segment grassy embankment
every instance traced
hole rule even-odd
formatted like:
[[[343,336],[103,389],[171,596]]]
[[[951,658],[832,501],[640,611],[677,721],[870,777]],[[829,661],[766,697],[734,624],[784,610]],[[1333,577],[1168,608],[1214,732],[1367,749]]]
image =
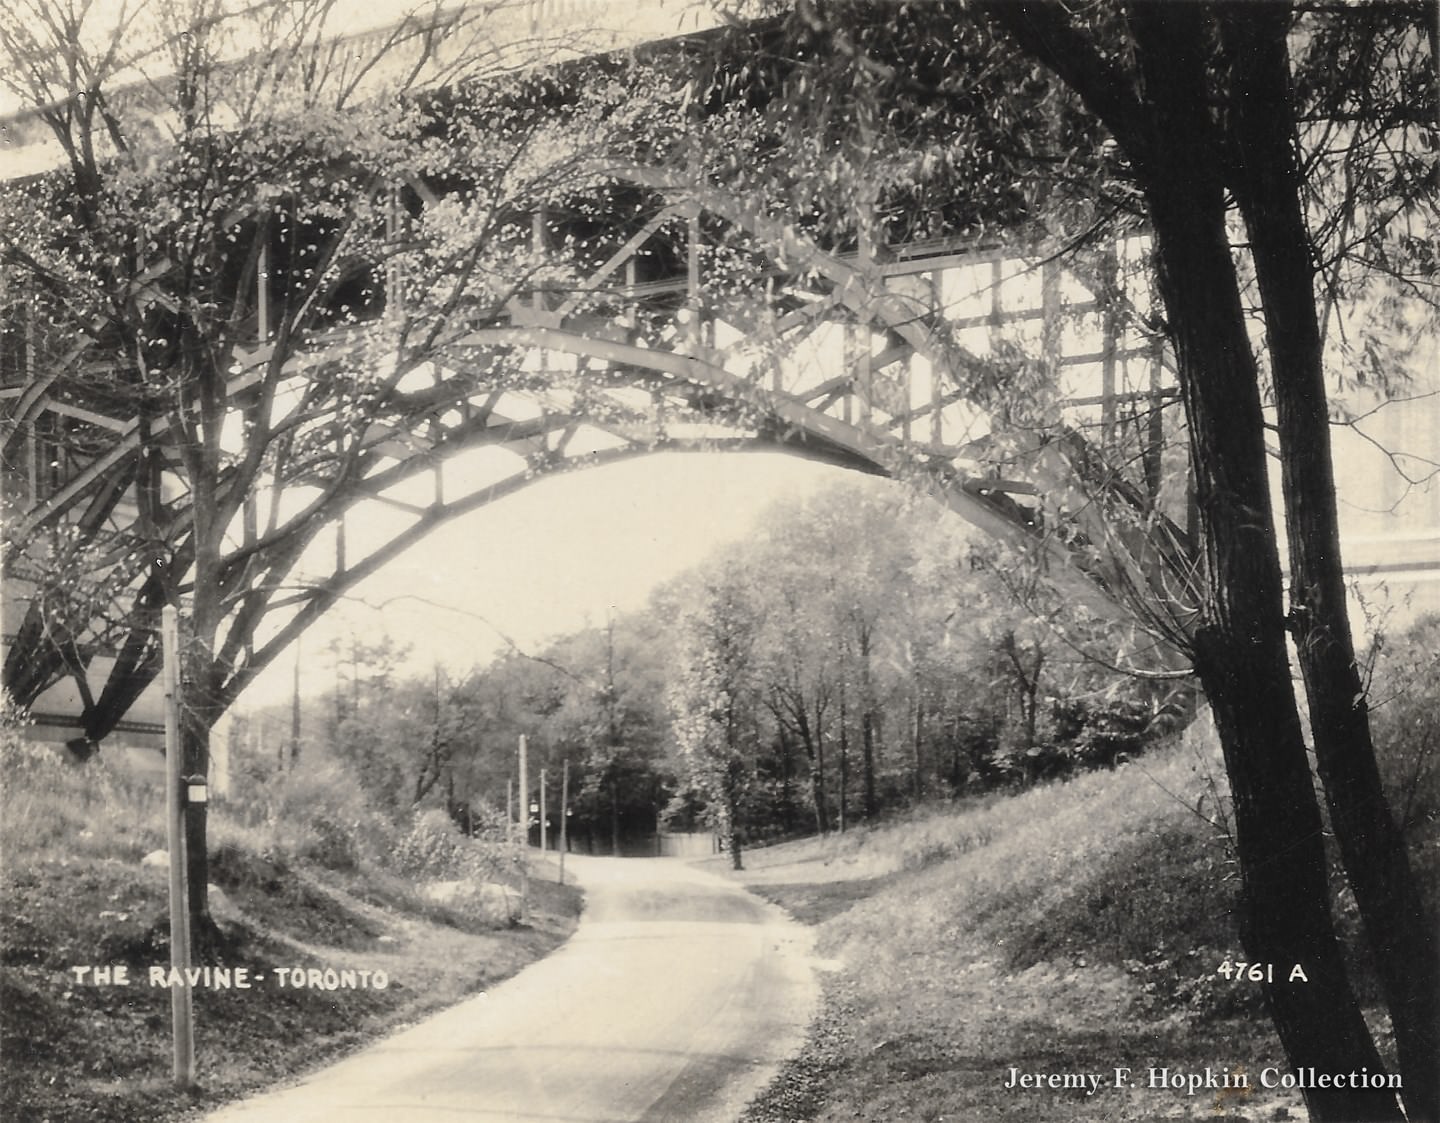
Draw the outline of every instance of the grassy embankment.
[[[290,845],[293,823],[282,832],[227,822],[223,809],[212,817],[212,881],[223,892],[211,902],[223,938],[202,960],[251,970],[252,988],[194,990],[199,1088],[182,1094],[170,1082],[170,993],[146,983],[149,966],[169,964],[165,868],[141,865],[142,856],[164,845],[160,808],[121,777],[101,768],[33,767],[5,776],[0,879],[0,1041],[4,1071],[0,1118],[21,1122],[176,1120],[328,1061],[384,1033],[484,989],[550,951],[572,931],[580,908],[577,891],[533,879],[531,923],[513,928],[479,905],[439,905],[420,894],[416,882],[363,861],[339,871],[296,859]],[[279,986],[276,967],[385,971],[387,987],[326,990]],[[77,981],[72,967],[127,965],[132,985],[95,986]]]
[[[744,880],[817,930],[818,952],[829,960],[823,1008],[804,1052],[751,1108],[746,1123],[809,1120],[946,1120],[958,1123],[1099,1121],[1303,1119],[1299,1092],[1259,1088],[1261,1069],[1284,1062],[1254,983],[1227,981],[1216,969],[1229,958],[1242,958],[1235,929],[1236,873],[1225,828],[1219,752],[1191,733],[1185,741],[1110,771],[868,831],[750,852]],[[1151,1067],[1194,1074],[1247,1073],[1251,1088],[1189,1091],[1147,1086]],[[1099,1073],[1107,1082],[1097,1090],[1004,1087],[1012,1067],[1028,1073]],[[1129,1068],[1134,1087],[1111,1087],[1115,1067]],[[1340,919],[1348,938],[1356,938],[1353,905]]]

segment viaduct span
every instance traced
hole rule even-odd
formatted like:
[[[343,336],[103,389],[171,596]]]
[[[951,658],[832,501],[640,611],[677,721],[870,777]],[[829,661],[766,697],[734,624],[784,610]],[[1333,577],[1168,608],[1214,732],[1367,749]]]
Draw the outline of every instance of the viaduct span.
[[[774,448],[859,471],[909,478],[987,533],[1025,553],[1098,604],[1137,613],[1158,645],[1179,645],[1199,606],[1174,384],[1144,276],[1145,237],[1139,232],[1077,255],[1052,242],[1016,244],[959,237],[893,243],[866,207],[848,219],[849,236],[829,237],[681,161],[596,163],[578,151],[557,160],[556,169],[589,186],[586,207],[510,202],[492,243],[524,266],[479,299],[455,302],[416,347],[415,268],[404,249],[434,216],[477,194],[477,183],[412,167],[371,176],[363,193],[371,250],[343,261],[344,221],[237,216],[229,226],[245,268],[232,296],[227,350],[205,380],[175,389],[176,408],[118,389],[138,377],[133,355],[115,341],[122,323],[59,329],[42,296],[11,281],[0,371],[6,493],[5,685],[51,737],[84,743],[149,733],[145,700],[159,668],[155,626],[161,604],[191,591],[199,564],[210,564],[224,586],[216,620],[222,708],[347,590],[442,523],[474,511],[544,476],[662,450]],[[186,297],[184,263],[157,251],[132,276],[137,323],[175,323]],[[217,470],[201,496],[193,446],[198,433],[214,441]],[[293,300],[305,270],[333,273],[298,314]],[[1403,563],[1434,568],[1422,531]],[[220,517],[218,556],[205,559],[205,526]],[[210,409],[209,419],[188,430],[177,415]],[[295,249],[297,228],[310,240],[311,262]],[[296,580],[325,556],[323,579]],[[582,23],[590,9],[573,3],[560,8]],[[1019,398],[1037,403],[1017,425]]]

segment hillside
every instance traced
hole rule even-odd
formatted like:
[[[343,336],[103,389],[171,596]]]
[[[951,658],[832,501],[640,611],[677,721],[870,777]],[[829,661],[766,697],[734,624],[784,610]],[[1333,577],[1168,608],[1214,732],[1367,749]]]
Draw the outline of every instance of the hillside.
[[[170,990],[160,983],[168,966],[167,868],[154,852],[164,841],[155,800],[100,764],[78,770],[13,740],[4,745],[6,788],[0,878],[0,1044],[5,1072],[0,1119],[110,1122],[188,1118],[282,1078],[291,1077],[506,978],[554,948],[573,931],[579,912],[579,893],[534,876],[528,924],[515,924],[508,895],[460,895],[430,892],[475,842],[442,834],[432,819],[420,839],[430,847],[409,876],[322,841],[302,819],[247,827],[221,811],[214,816],[211,906],[219,929],[196,957],[210,971],[194,989],[198,1087],[185,1094],[171,1084]],[[415,836],[400,839],[392,857],[415,850]]]
[[[1233,919],[1236,890],[1219,756],[1208,737],[1191,733],[1168,748],[1105,772],[922,815],[873,830],[752,851],[741,879],[817,929],[817,945],[827,971],[826,1004],[805,1052],[747,1115],[746,1123],[809,1120],[1095,1121],[1177,1119],[1276,1120],[1305,1118],[1298,1091],[1264,1087],[1285,1064],[1254,983],[1224,977],[1221,966],[1242,958]],[[1356,939],[1353,911],[1340,918],[1350,940]]]

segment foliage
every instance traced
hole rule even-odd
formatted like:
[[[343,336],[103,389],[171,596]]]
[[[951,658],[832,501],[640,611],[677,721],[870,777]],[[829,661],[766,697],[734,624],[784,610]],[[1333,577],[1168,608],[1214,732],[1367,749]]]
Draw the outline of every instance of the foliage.
[[[884,6],[806,3],[727,43],[678,106],[663,83],[612,118],[625,77],[558,99],[459,93],[433,119],[423,98],[334,112],[325,82],[236,117],[210,28],[178,53],[170,135],[152,145],[93,89],[79,89],[20,22],[6,40],[34,94],[59,91],[78,113],[46,117],[70,152],[69,181],[46,180],[0,215],[35,309],[40,352],[88,395],[87,372],[121,373],[151,455],[177,431],[189,510],[160,503],[159,455],[137,468],[146,541],[117,547],[117,567],[146,613],[189,590],[196,608],[191,651],[202,726],[288,637],[285,630],[249,660],[250,641],[308,538],[375,463],[365,439],[415,401],[405,379],[448,357],[445,345],[531,287],[572,283],[595,250],[571,229],[543,262],[516,217],[555,203],[584,214],[587,193],[613,211],[624,189],[574,156],[578,134],[606,136],[605,158],[655,162],[702,190],[723,184],[745,206],[865,260],[893,233],[1042,233],[1069,247],[1134,231],[1142,212],[1156,223],[1167,314],[1147,298],[1136,321],[1151,339],[1162,326],[1179,342],[1201,553],[1163,516],[1160,449],[1127,458],[1142,491],[1095,461],[1051,487],[1033,518],[1127,592],[1141,624],[1184,646],[1196,629],[1216,645],[1199,665],[1218,710],[1251,840],[1292,814],[1293,838],[1241,856],[1278,891],[1301,885],[1278,862],[1318,869],[1319,831],[1285,660],[1284,620],[1295,629],[1313,708],[1357,698],[1340,597],[1315,594],[1339,565],[1326,537],[1324,480],[1297,458],[1323,445],[1325,417],[1287,408],[1323,400],[1323,369],[1303,385],[1284,364],[1295,311],[1312,312],[1311,260],[1320,270],[1326,340],[1359,380],[1388,393],[1389,359],[1413,356],[1433,319],[1433,92],[1422,26],[1411,5],[1289,11],[1209,6],[999,4]],[[941,603],[960,581],[894,544],[883,518],[860,522],[856,540],[830,546],[829,589],[804,588],[788,573],[774,603],[704,603],[720,584],[702,587],[674,690],[681,755],[732,831],[743,813],[793,821],[796,779],[808,770],[817,825],[824,831],[833,793],[842,827],[857,786],[864,817],[971,777],[1037,779],[1080,763],[1111,763],[1149,733],[1157,699],[1060,670],[1054,611],[1008,615],[981,600],[975,649],[959,655]],[[580,690],[542,683],[518,710],[546,725],[540,757],[582,750],[580,792],[609,802],[616,835],[621,780],[656,779],[653,713],[623,708],[611,634],[602,677],[571,674]],[[466,777],[460,758],[504,760],[448,728],[437,687],[429,727],[354,725],[343,732],[372,794],[416,805]],[[941,371],[1008,431],[987,434],[997,467],[1019,448],[1057,436],[1052,370],[1019,361]],[[1365,728],[1345,743],[1318,717],[1311,727],[1334,823],[1383,960],[1397,873],[1366,898],[1365,858],[1378,852],[1350,827],[1386,819],[1341,767],[1371,752]],[[224,404],[249,290],[270,250],[285,313],[253,402]],[[1266,500],[1263,394],[1275,393],[1294,547],[1316,542],[1323,572],[1309,572],[1300,548],[1286,618]],[[1329,955],[1328,911],[1313,878],[1271,930]],[[1262,254],[1276,216],[1253,204],[1278,182],[1295,198],[1300,237],[1279,271]],[[268,536],[223,557],[239,509],[259,479],[274,485]],[[706,299],[736,298],[760,254],[741,236],[713,250],[738,271],[715,270]],[[1123,542],[1173,549],[1181,584],[1133,582]],[[1241,299],[1211,314],[1193,297],[1259,299],[1270,335],[1251,349]],[[336,344],[304,379],[283,373],[305,335]],[[299,521],[276,526],[285,487],[323,491]],[[1244,131],[1262,117],[1280,126],[1270,168]],[[484,370],[492,391],[530,382],[504,355]],[[77,332],[109,363],[67,366],[66,339]],[[222,430],[237,418],[250,427],[251,448],[222,458]],[[49,643],[49,676],[81,660],[64,634]],[[1231,254],[1229,199],[1238,201],[1252,240]],[[1279,80],[1277,106],[1246,96],[1255,75]],[[221,92],[222,127],[196,107],[200,88]],[[284,56],[261,63],[266,94],[283,89]],[[1210,279],[1173,254],[1214,248]],[[301,592],[296,627],[337,588]],[[1254,889],[1249,906],[1282,913],[1280,893]],[[989,710],[956,699],[956,682],[984,690]],[[461,187],[430,208],[416,202],[438,182]],[[945,199],[961,168],[972,175],[971,197]],[[1244,713],[1276,717],[1278,735],[1264,735]],[[839,778],[824,773],[826,737],[839,754]],[[1260,514],[1263,551],[1240,550]],[[76,44],[49,25],[74,73]],[[1316,604],[1333,622],[1302,636]],[[1101,512],[1101,532],[1079,526],[1080,510]],[[1297,1041],[1317,1023],[1307,1016],[1288,1019]],[[1286,178],[1295,149],[1304,165],[1294,189]],[[1197,572],[1209,582],[1208,599],[1192,600]],[[380,273],[400,274],[379,305]],[[1403,1056],[1409,1030],[1392,1001]],[[1246,67],[1265,48],[1278,66]],[[231,225],[204,222],[210,201]]]
[[[816,925],[819,950],[837,964],[817,1036],[767,1096],[769,1111],[752,1111],[746,1119],[844,1119],[858,1101],[888,1117],[1007,1118],[1151,1120],[1156,1114],[1155,1093],[1042,1101],[1029,1092],[1020,1100],[985,1077],[1023,1052],[1037,1068],[1062,1067],[1078,1056],[1103,1056],[1107,1063],[1203,1068],[1221,1048],[1253,1072],[1279,1049],[1252,984],[1238,986],[1215,970],[1235,953],[1236,870],[1230,840],[1194,812],[1213,806],[1211,776],[1225,784],[1214,731],[1108,771],[1037,787],[1022,794],[915,813],[880,825],[751,855],[760,891]],[[816,1063],[825,1066],[812,1106],[800,1117],[774,1105]],[[1304,1114],[1293,1100],[1264,1106],[1263,1114]],[[1216,1108],[1209,1102],[1171,1110],[1196,1119]],[[1434,851],[1422,859],[1433,882]],[[1252,1092],[1246,1111],[1262,1109]]]
[[[385,640],[338,645],[335,694],[303,704],[300,757],[289,761],[290,709],[240,718],[232,742],[232,766],[244,777],[235,806],[252,823],[284,830],[283,847],[340,862],[370,859],[409,832],[415,814],[443,810],[462,826],[487,823],[513,795],[518,737],[527,735],[533,803],[545,771],[551,843],[558,840],[561,771],[570,765],[569,840],[582,850],[623,852],[666,820],[675,830],[725,822],[727,788],[746,837],[759,841],[856,825],[871,769],[878,813],[1107,766],[1146,748],[1162,724],[1162,692],[1092,661],[1115,637],[1062,603],[1017,608],[995,567],[976,567],[971,537],[902,485],[850,478],[800,503],[780,505],[723,558],[658,590],[647,608],[559,638],[535,653],[512,650],[467,677],[399,678]],[[1027,667],[1040,655],[1043,672],[1033,683],[1036,729],[1029,731],[1027,685],[1016,679],[1005,645],[1014,643]],[[258,755],[247,746],[262,726],[282,743]],[[863,749],[867,717],[872,741],[868,766]]]
[[[459,878],[479,882],[492,880],[509,865],[510,853],[499,823],[492,823],[486,832],[488,839],[465,838],[445,811],[433,809],[417,814],[408,832],[398,839],[390,855],[390,861],[399,872],[413,877],[431,879]]]
[[[1377,754],[1390,801],[1413,850],[1431,844],[1440,830],[1440,655],[1440,617],[1429,614],[1393,640],[1383,643],[1370,693]]]
[[[0,849],[0,995],[6,1078],[0,1085],[0,1115],[7,1119],[86,1119],[101,1123],[178,1120],[215,1109],[340,1058],[363,1044],[411,1025],[501,981],[558,946],[573,931],[579,893],[550,883],[537,892],[527,928],[505,931],[494,923],[466,917],[422,899],[411,882],[372,870],[341,875],[269,853],[270,842],[258,828],[237,827],[217,803],[215,874],[231,907],[217,912],[230,940],[221,964],[249,966],[252,979],[275,968],[388,969],[392,984],[343,995],[304,986],[247,990],[207,990],[195,997],[199,1086],[181,1090],[170,1079],[171,1033],[170,995],[164,987],[74,985],[74,964],[129,965],[132,981],[149,965],[166,963],[166,878],[164,869],[142,867],[129,843],[102,848],[111,820],[91,823],[91,840],[72,833],[37,852],[9,834],[15,789],[7,785]],[[114,820],[144,823],[144,806],[125,800],[114,807]],[[93,768],[67,772],[90,782]]]
[[[1193,659],[1225,740],[1245,873],[1246,949],[1258,959],[1292,948],[1341,981],[1345,970],[1328,906],[1318,812],[1287,661],[1287,621],[1306,682],[1315,754],[1334,828],[1385,984],[1411,1115],[1440,1112],[1440,1088],[1432,1074],[1440,1022],[1434,948],[1372,767],[1373,750],[1346,623],[1326,414],[1325,328],[1378,314],[1355,334],[1366,350],[1402,360],[1433,319],[1433,149],[1435,32],[1418,5],[1365,8],[1213,5],[975,3],[898,12],[841,2],[797,5],[786,45],[836,81],[777,83],[771,114],[824,137],[837,122],[855,124],[831,162],[863,212],[876,199],[868,169],[848,153],[906,144],[909,106],[964,97],[982,66],[1034,68],[1035,86],[1091,122],[1094,147],[1065,136],[1058,165],[1078,206],[1044,206],[1072,245],[1124,225],[1123,212],[1145,216],[1155,238],[1147,252],[1163,307],[1149,311],[1174,346],[1196,499],[1189,555],[1209,564],[1173,570],[1198,594],[1127,568],[1121,544],[1143,526],[1146,547],[1184,541],[1156,518],[1157,473],[1147,469],[1148,499],[1110,481],[1094,496],[1096,474],[1075,457],[1077,482],[1051,483],[1105,516],[1088,527],[1042,512],[1061,535],[1121,561],[1104,571],[1143,622]],[[1293,1065],[1340,1055],[1355,1067],[1381,1061],[1348,983],[1341,982],[1323,1020],[1292,992],[1270,988],[1270,1007]],[[1012,637],[1004,646],[1025,724],[1007,752],[1030,758],[1046,738],[1037,697],[1044,659]],[[1274,520],[1269,515],[1263,398],[1273,395],[1290,543],[1290,615],[1285,617]],[[1369,1105],[1321,1091],[1306,1096],[1319,1117],[1339,1119],[1360,1112],[1398,1118],[1399,1106],[1384,1095]],[[1013,97],[993,113],[958,114],[940,128],[991,150],[988,123],[1026,101]],[[1252,339],[1246,304],[1253,301],[1268,332],[1262,344]],[[1356,362],[1364,378],[1383,381],[1383,360]],[[1368,288],[1368,298],[1331,317],[1337,302]],[[1317,262],[1328,292],[1319,308],[1313,282]],[[1020,417],[1021,427],[1048,423],[1042,413]]]
[[[1120,697],[1094,699],[1076,698],[1057,705],[1055,715],[1057,739],[1068,741],[1072,744],[1071,752],[1076,760],[1092,766],[1113,767],[1142,749],[1154,715],[1143,702],[1133,698]]]
[[[621,836],[654,829],[656,811],[668,802],[674,783],[665,759],[669,727],[664,700],[671,641],[660,617],[648,613],[609,619],[604,627],[585,630],[557,640],[542,657],[550,669],[542,719],[536,726],[552,786],[560,764],[568,759],[571,770],[571,832],[579,831],[591,842],[595,836],[608,834],[611,852],[620,851]]]
[[[679,758],[684,764],[686,784],[705,801],[710,822],[721,836],[737,869],[741,865],[740,848],[746,836],[747,804],[756,771],[755,761],[759,748],[760,699],[755,664],[756,618],[745,572],[737,566],[702,575],[693,590],[694,602],[683,620],[675,670],[670,679],[668,696]]]
[[[1079,111],[1064,85],[1022,56],[996,53],[982,26],[950,2],[889,8],[857,0],[811,4],[761,4],[769,18],[735,30],[700,61],[691,89],[711,106],[740,102],[754,115],[746,160],[737,158],[735,142],[709,153],[719,177],[758,194],[768,192],[769,209],[787,212],[842,238],[867,203],[874,207],[887,240],[898,241],[1022,228],[1056,207],[1056,191],[1110,163],[1094,125]],[[957,173],[970,185],[965,193],[953,190]]]
[[[122,857],[135,861],[151,850],[165,845],[162,793],[158,784],[148,784],[103,756],[81,768],[60,747],[30,739],[23,732],[25,718],[7,703],[0,717],[0,774],[6,812],[0,818],[0,863],[9,868],[27,867],[37,862],[70,855]]]
[[[1425,29],[1405,5],[1375,5],[1364,9],[1320,8],[1301,19],[1292,38],[1299,133],[1306,173],[1304,184],[1320,279],[1322,323],[1327,349],[1326,367],[1338,390],[1351,393],[1333,408],[1338,420],[1352,424],[1368,390],[1381,400],[1427,391],[1418,375],[1428,361],[1440,314],[1440,274],[1435,255],[1434,227],[1439,213],[1434,180],[1436,91],[1433,80],[1437,42],[1433,26]],[[1419,482],[1435,470],[1419,460],[1394,467]]]
[[[266,825],[278,848],[294,857],[309,860],[333,870],[355,870],[363,861],[383,862],[396,832],[369,802],[351,772],[338,761],[307,759],[291,770],[275,775],[260,795],[267,801]]]
[[[142,419],[118,449],[104,424],[62,422],[52,435],[55,465],[114,453],[117,485],[86,513],[81,540],[104,564],[65,551],[63,570],[40,566],[39,550],[67,512],[42,496],[6,529],[22,536],[6,561],[42,578],[31,617],[74,624],[56,635],[29,628],[6,668],[28,701],[104,639],[124,648],[122,676],[144,684],[159,665],[149,637],[160,602],[188,602],[196,736],[335,594],[323,581],[296,581],[295,564],[317,533],[360,495],[412,476],[418,468],[385,462],[375,435],[405,431],[416,409],[466,402],[478,389],[538,380],[505,350],[484,358],[454,344],[536,282],[566,284],[573,240],[540,261],[527,216],[550,200],[594,182],[581,168],[608,132],[592,101],[557,119],[542,92],[512,73],[563,45],[547,35],[501,51],[486,34],[486,14],[419,4],[392,28],[336,47],[334,0],[245,4],[155,1],[115,13],[87,5],[63,17],[38,1],[8,10],[0,26],[6,84],[22,106],[23,138],[48,156],[43,174],[0,190],[7,346],[28,369],[47,369],[47,392],[87,401],[98,416]],[[104,521],[132,483],[140,510],[133,532],[111,535]],[[124,711],[108,701],[86,717],[100,737]],[[65,613],[55,603],[83,588],[87,598]],[[253,644],[261,619],[273,611],[266,643]],[[432,208],[420,204],[442,182],[448,193]],[[426,91],[465,79],[442,98]]]

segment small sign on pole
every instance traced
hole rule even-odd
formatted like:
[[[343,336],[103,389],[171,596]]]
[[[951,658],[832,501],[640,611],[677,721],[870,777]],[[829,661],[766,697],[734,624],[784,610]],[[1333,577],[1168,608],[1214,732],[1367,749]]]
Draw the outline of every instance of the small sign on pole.
[[[182,978],[190,963],[189,913],[184,821],[185,800],[204,801],[204,778],[182,778],[179,723],[178,616],[174,606],[165,606],[162,613],[163,681],[166,767],[166,810],[169,871],[169,923],[171,965],[179,971]],[[192,994],[188,986],[172,986],[171,993],[173,1040],[173,1079],[177,1086],[188,1087],[194,1083],[195,1069]]]

